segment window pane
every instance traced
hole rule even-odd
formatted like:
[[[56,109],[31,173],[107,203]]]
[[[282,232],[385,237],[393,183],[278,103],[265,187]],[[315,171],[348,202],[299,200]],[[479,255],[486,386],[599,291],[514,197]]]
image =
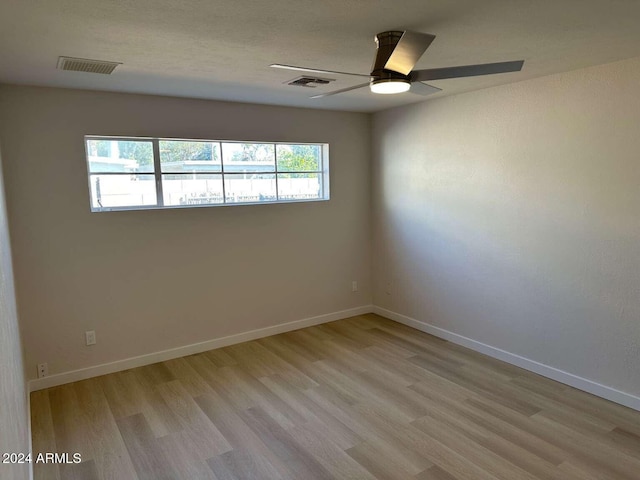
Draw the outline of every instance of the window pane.
[[[154,172],[153,157],[153,149],[152,142],[148,141],[117,140],[101,139],[89,139],[87,142],[87,159],[90,172],[95,173],[120,172]]]
[[[277,159],[278,171],[321,171],[321,149],[320,145],[277,145]]]
[[[224,203],[224,199],[222,179],[222,175],[192,174],[185,174],[179,175],[176,174],[172,175],[162,175],[164,205],[169,206],[202,205]]]
[[[91,195],[91,204],[93,209],[113,207],[148,206],[157,204],[156,197],[155,179],[153,175],[90,175]]]
[[[160,140],[159,144],[161,168],[162,172],[191,172],[195,171],[200,172],[221,172],[220,144],[216,142],[184,141],[174,140]]]
[[[242,143],[222,143],[222,148],[224,167],[225,172],[275,172],[274,144]]]
[[[267,202],[276,200],[276,183],[274,174],[254,174],[250,175],[240,174],[226,174],[224,179],[226,199],[226,203],[246,203]]]
[[[278,196],[279,200],[292,200],[313,199],[322,198],[322,192],[320,180],[320,174],[314,173],[290,173],[288,174],[278,174]]]

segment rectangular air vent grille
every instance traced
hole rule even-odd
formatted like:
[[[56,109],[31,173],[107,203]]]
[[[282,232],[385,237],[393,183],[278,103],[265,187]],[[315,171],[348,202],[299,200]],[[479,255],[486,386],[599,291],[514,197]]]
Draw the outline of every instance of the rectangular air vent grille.
[[[119,62],[110,62],[106,61],[89,59],[66,57],[61,56],[58,61],[57,68],[62,70],[104,74],[111,74],[117,66],[122,64]]]
[[[336,80],[334,79],[322,78],[318,77],[302,76],[286,82],[288,85],[314,88],[318,85],[326,85]]]

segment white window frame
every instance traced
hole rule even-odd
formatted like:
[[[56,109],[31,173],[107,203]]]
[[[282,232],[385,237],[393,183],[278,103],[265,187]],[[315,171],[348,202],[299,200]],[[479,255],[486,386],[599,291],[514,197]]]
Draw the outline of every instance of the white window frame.
[[[85,135],[84,139],[89,191],[89,200],[91,212],[168,209],[232,206],[260,205],[290,203],[317,202],[330,200],[329,176],[329,144],[320,142],[289,142],[255,141],[221,140],[152,137]],[[156,205],[139,205],[108,207],[94,207],[92,200],[92,189],[91,182],[93,176],[122,175],[132,175],[131,172],[94,172],[90,171],[88,142],[92,140],[131,141],[151,142],[153,151],[153,171],[133,173],[133,175],[143,175],[154,176],[156,193]],[[225,187],[225,174],[234,175],[238,172],[225,172],[222,144],[230,143],[241,144],[251,144],[274,145],[274,171],[257,172],[245,172],[257,174],[274,175],[275,183],[276,200],[270,200],[255,202],[227,202]],[[162,172],[160,157],[160,141],[174,141],[218,143],[219,147],[221,166],[220,171],[195,171],[187,173],[173,172]],[[219,203],[184,205],[164,205],[162,175],[186,175],[190,174],[203,175],[220,175],[222,179],[223,197],[223,202]],[[277,150],[277,145],[312,145],[321,147],[320,169],[312,171],[278,171]],[[319,198],[297,199],[279,199],[278,174],[318,174],[320,181],[321,191]]]

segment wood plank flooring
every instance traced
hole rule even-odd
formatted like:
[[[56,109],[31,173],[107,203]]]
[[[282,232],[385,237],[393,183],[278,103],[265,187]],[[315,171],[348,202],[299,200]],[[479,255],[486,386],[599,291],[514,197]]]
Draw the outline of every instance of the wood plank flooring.
[[[128,480],[191,479],[226,480],[266,479],[301,480],[323,479],[510,480],[638,480],[640,476],[640,413],[374,315],[365,315],[32,393],[33,452],[82,453],[82,464],[35,464],[35,480],[100,479]]]

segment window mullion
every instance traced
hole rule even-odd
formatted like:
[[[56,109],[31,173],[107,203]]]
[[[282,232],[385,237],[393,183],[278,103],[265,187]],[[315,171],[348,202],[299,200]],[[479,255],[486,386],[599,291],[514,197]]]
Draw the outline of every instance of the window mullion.
[[[157,206],[164,206],[163,188],[162,181],[162,177],[160,157],[159,139],[155,137],[152,141],[153,147],[154,169],[155,180],[156,188],[157,202]]]
[[[280,200],[279,199],[278,177],[278,172],[277,151],[277,144],[274,144],[274,160],[275,168],[274,166],[275,172],[275,185],[276,201]]]
[[[223,196],[223,203],[226,204],[226,200],[225,173],[225,169],[223,152],[222,143],[218,141],[220,155],[221,165],[222,190]]]

